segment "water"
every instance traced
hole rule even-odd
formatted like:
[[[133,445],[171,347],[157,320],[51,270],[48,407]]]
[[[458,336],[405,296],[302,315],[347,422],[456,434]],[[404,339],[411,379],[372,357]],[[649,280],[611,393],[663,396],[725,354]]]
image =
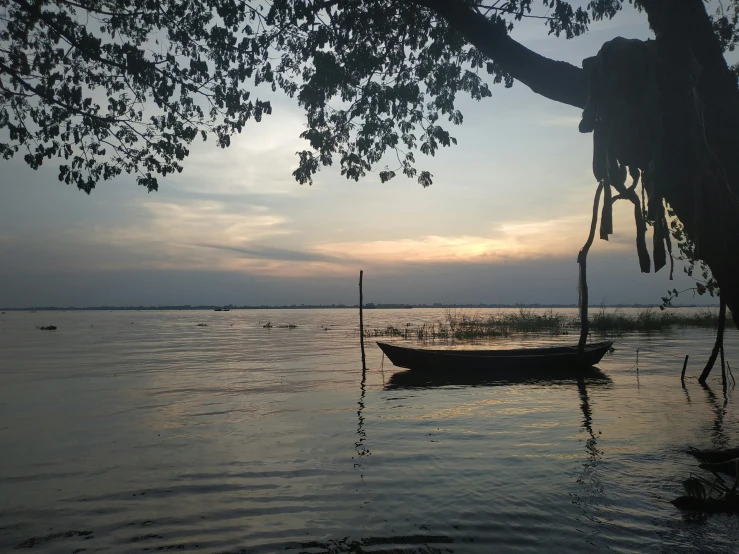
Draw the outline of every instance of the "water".
[[[618,337],[615,351],[599,364],[610,380],[489,386],[397,387],[386,385],[395,371],[372,342],[367,343],[368,371],[363,382],[354,310],[224,311],[220,312],[8,312],[0,318],[0,551],[85,552],[185,551],[230,553],[455,552],[736,552],[739,518],[725,515],[701,518],[680,513],[668,501],[682,493],[680,484],[696,466],[684,447],[737,445],[737,416],[731,393],[724,399],[717,372],[706,390],[695,381],[712,345],[712,331],[696,329]],[[442,310],[366,310],[366,327],[427,322],[442,316]],[[730,329],[725,343],[729,362],[739,359],[738,333]],[[497,340],[492,345],[540,344],[552,338]],[[691,355],[685,389],[681,388],[679,375],[685,353]],[[269,320],[274,325],[298,324],[295,329],[261,327]],[[58,325],[56,332],[36,331],[36,325]],[[572,335],[554,340],[574,342]]]

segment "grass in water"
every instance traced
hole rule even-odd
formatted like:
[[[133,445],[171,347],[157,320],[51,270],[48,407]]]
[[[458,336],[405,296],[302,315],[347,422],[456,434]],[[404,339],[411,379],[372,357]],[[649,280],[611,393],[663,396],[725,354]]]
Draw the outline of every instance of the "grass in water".
[[[538,314],[532,309],[522,307],[516,312],[481,315],[479,311],[471,311],[447,309],[443,319],[415,326],[409,323],[402,327],[390,326],[378,329],[365,329],[365,336],[369,338],[384,337],[425,340],[450,339],[465,340],[509,336],[513,334],[544,333],[559,335],[579,332],[580,326],[579,317],[557,313],[550,309]],[[675,328],[694,327],[717,328],[718,315],[709,310],[702,310],[692,314],[682,314],[645,308],[634,315],[626,314],[617,309],[610,311],[602,307],[589,317],[590,332],[603,335],[637,331],[664,331]]]

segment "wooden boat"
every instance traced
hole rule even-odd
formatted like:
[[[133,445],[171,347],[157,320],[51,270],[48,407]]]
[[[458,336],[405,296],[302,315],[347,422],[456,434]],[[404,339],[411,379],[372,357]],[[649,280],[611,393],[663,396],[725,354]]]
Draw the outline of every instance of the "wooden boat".
[[[582,356],[577,355],[577,346],[564,346],[499,350],[463,350],[411,348],[390,343],[376,342],[394,365],[413,370],[422,370],[430,372],[461,371],[488,372],[492,375],[509,372],[529,372],[540,373],[546,371],[571,371],[575,369],[590,367],[599,362],[612,345],[611,340],[587,345]]]
[[[689,447],[688,453],[694,456],[704,463],[720,463],[739,458],[739,448],[707,449],[702,450],[691,447]]]
[[[692,496],[682,496],[671,501],[675,506],[681,509],[695,511],[714,513],[734,513],[739,512],[739,496],[735,495],[729,495],[719,498],[708,497],[704,498],[699,498]]]
[[[739,512],[739,496],[736,491],[737,484],[730,486],[714,472],[716,479],[712,482],[707,479],[693,474],[682,484],[687,494],[671,501],[676,506],[681,509],[695,511],[713,513],[734,513]]]
[[[739,458],[732,459],[719,462],[704,462],[699,465],[700,468],[716,473],[717,472],[727,474],[736,477],[739,466]]]

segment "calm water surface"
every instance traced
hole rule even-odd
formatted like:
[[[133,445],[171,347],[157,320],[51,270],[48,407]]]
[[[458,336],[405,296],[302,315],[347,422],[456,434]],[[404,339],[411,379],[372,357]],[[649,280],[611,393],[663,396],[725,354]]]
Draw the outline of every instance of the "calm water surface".
[[[622,336],[599,366],[609,378],[585,382],[426,386],[393,386],[395,369],[372,342],[368,342],[368,372],[363,380],[354,310],[237,311],[225,312],[8,312],[0,320],[0,552],[131,552],[176,550],[225,553],[318,552],[732,552],[739,543],[739,519],[735,516],[687,517],[668,502],[682,492],[680,483],[696,466],[684,447],[737,445],[737,411],[730,391],[725,399],[717,373],[706,390],[695,380],[712,345],[713,332],[696,329]],[[367,327],[428,322],[443,316],[442,310],[366,310]],[[576,340],[572,337],[532,337],[493,341],[487,347]],[[726,344],[728,359],[739,367],[739,336],[731,329]],[[679,376],[684,355],[691,354],[685,389],[681,388]],[[41,332],[35,326],[57,324],[57,332]],[[298,328],[262,328],[266,322]]]

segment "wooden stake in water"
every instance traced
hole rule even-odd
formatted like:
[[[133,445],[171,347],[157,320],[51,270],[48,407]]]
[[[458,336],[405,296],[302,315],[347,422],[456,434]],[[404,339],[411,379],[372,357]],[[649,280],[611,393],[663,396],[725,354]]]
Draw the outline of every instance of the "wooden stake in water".
[[[579,297],[580,311],[581,331],[577,350],[579,355],[583,355],[587,339],[589,329],[588,314],[588,293],[586,269],[586,261],[588,252],[593,242],[596,228],[600,198],[602,192],[604,188],[604,184],[602,180],[597,188],[594,200],[593,211],[590,230],[588,238],[585,244],[578,254],[577,260],[579,267],[579,283],[580,299]]]
[[[359,285],[359,303],[360,331],[360,341],[362,361],[362,367],[363,371],[366,371],[366,362],[364,344],[363,314],[363,295],[362,286],[363,274],[363,270],[360,270]]]
[[[689,355],[686,355],[684,361],[681,377],[681,382],[684,382],[684,378],[688,361],[689,357]]]

